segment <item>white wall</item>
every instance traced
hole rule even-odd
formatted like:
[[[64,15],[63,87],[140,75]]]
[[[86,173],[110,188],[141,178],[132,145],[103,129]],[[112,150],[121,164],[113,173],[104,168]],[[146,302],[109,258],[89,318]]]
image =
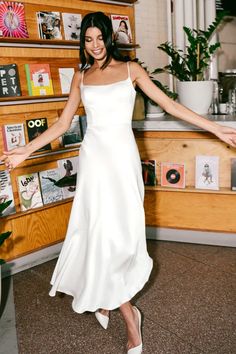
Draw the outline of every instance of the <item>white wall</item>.
[[[236,17],[233,17],[229,23],[228,21],[219,33],[219,40],[221,43],[221,49],[219,52],[219,71],[223,72],[227,69],[236,69]]]
[[[161,67],[167,64],[168,60],[167,56],[156,47],[167,40],[167,7],[166,0],[139,0],[135,5],[135,17],[136,39],[136,43],[140,44],[141,48],[136,50],[136,56],[147,65],[150,72],[156,68]],[[162,82],[166,81],[163,77],[159,76]]]

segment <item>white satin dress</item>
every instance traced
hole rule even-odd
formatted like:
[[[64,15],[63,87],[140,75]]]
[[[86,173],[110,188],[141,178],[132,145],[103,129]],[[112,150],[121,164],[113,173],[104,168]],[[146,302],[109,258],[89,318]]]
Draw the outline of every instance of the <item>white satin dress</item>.
[[[81,96],[86,111],[88,127],[80,149],[77,188],[73,203],[67,234],[51,280],[52,287],[49,294],[54,297],[57,291],[62,292],[73,296],[72,309],[80,314],[86,311],[95,311],[100,308],[111,310],[130,300],[142,288],[149,277],[152,267],[152,260],[147,253],[145,231],[145,221],[143,205],[144,187],[142,178],[140,157],[134,137],[131,124],[135,97],[135,92],[129,72],[129,64],[127,64],[128,77],[124,80],[105,85],[85,85],[81,82]]]

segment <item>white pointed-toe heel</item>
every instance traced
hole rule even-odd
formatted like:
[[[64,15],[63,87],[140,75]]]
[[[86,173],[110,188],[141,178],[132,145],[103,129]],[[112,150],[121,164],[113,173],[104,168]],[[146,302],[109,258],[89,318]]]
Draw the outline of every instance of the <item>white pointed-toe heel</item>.
[[[133,308],[137,311],[138,319],[138,326],[139,334],[141,341],[141,343],[137,346],[128,350],[127,354],[141,354],[142,352],[142,342],[141,325],[141,320],[142,322],[141,314],[139,310],[136,306],[133,306]]]
[[[109,321],[109,317],[105,315],[104,315],[98,311],[96,311],[95,314],[96,319],[97,319],[101,326],[105,329],[107,329]]]

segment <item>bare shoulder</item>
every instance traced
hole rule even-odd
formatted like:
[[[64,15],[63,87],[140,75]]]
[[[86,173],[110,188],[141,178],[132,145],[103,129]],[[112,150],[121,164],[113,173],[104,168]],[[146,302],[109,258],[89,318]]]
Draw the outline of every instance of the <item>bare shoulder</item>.
[[[130,74],[133,82],[137,81],[142,77],[144,77],[148,76],[146,72],[142,67],[141,65],[136,62],[132,61],[129,62],[130,68]]]

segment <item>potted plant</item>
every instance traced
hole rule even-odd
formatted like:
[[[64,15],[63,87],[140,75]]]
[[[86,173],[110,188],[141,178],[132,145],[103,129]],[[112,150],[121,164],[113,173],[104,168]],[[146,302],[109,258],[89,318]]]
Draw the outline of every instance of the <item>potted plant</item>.
[[[171,61],[170,63],[162,68],[155,69],[152,74],[168,73],[177,78],[177,89],[179,100],[179,102],[183,104],[198,113],[203,114],[207,113],[212,100],[213,88],[213,81],[207,79],[207,71],[211,63],[212,57],[220,46],[219,42],[210,45],[210,40],[215,33],[222,21],[226,13],[222,11],[209,26],[206,31],[201,30],[191,29],[188,27],[183,27],[184,32],[187,37],[189,44],[186,48],[186,53],[178,49],[171,43],[166,42],[157,47],[164,52],[170,57]]]
[[[0,219],[3,215],[3,211],[13,202],[10,200],[8,201],[1,201],[0,204]],[[8,232],[1,233],[0,236],[0,247],[2,246],[5,241],[5,240],[9,238],[12,232],[10,231],[6,231]],[[1,302],[1,265],[5,263],[3,259],[0,259],[0,304]]]

